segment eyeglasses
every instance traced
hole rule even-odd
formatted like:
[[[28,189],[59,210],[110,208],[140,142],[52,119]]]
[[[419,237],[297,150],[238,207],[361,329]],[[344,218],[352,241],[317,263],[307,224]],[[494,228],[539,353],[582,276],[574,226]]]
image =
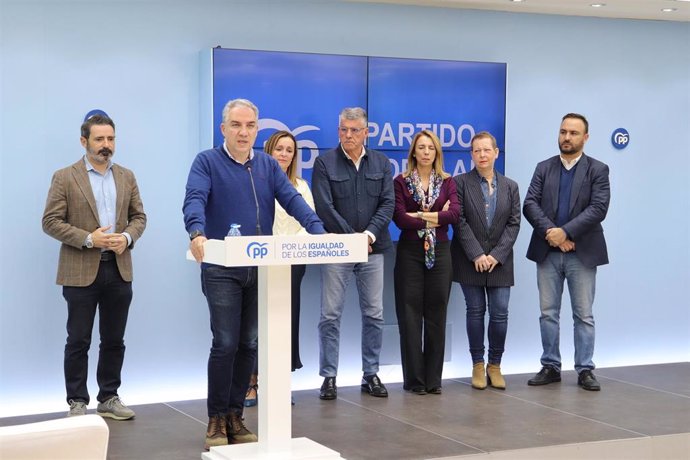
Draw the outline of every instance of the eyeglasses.
[[[355,128],[339,127],[339,132],[344,135],[348,134],[348,132],[354,134],[352,135],[357,135],[364,131],[364,130],[368,128]]]

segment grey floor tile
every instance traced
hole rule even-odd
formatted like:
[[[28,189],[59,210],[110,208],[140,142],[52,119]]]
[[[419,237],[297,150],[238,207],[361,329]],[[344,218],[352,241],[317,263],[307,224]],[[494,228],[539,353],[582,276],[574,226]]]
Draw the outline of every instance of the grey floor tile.
[[[601,370],[599,379],[602,385],[602,390],[598,392],[586,391],[577,386],[577,375],[574,371],[562,372],[562,382],[538,387],[530,387],[525,384],[531,375],[518,375],[508,376],[506,380],[509,387],[509,394],[518,398],[568,413],[603,423],[646,436],[681,433],[690,431],[690,398],[623,382],[604,378],[606,370]]]
[[[369,407],[408,423],[423,427],[430,431],[486,452],[501,450],[551,445],[573,442],[581,442],[632,437],[638,435],[623,430],[514,397],[510,397],[510,390],[474,390],[466,383],[445,381],[442,395],[430,395],[420,396],[405,392],[393,385],[389,385],[391,396],[387,404],[367,405]]]
[[[112,460],[146,459],[159,460],[176,460],[199,459],[203,448],[205,425],[187,415],[183,414],[164,404],[152,404],[146,405],[132,406],[137,414],[136,419],[129,421],[118,421],[106,419],[110,430],[110,438],[108,458]]]
[[[673,363],[597,369],[594,374],[605,379],[613,379],[632,384],[690,397],[690,362],[683,363]]]
[[[416,395],[402,390],[401,384],[389,384],[389,398],[375,398],[361,392],[358,386],[339,388],[339,398],[334,401],[318,400],[318,389],[293,392],[296,403],[292,410],[293,437],[306,437],[335,450],[349,460],[383,459],[410,460],[450,457],[525,448],[608,440],[629,439],[690,431],[690,362],[658,365],[599,369],[595,372],[602,384],[602,392],[587,392],[577,386],[577,377],[574,371],[564,371],[562,383],[530,388],[526,383],[533,374],[507,375],[507,390],[473,390],[468,379],[445,380],[442,395]],[[207,420],[205,399],[135,406],[136,419],[122,422],[107,420],[110,430],[109,460],[179,460],[200,458]],[[0,419],[0,426],[27,423],[64,417],[66,412],[6,418]],[[257,432],[258,407],[245,409],[245,423],[250,430]]]
[[[316,392],[311,391],[304,397],[300,394],[295,398],[297,403],[293,410],[293,436],[297,437],[304,436],[337,451],[348,460],[387,459],[411,460],[477,453],[481,451],[444,436],[425,425],[413,423],[394,416],[388,406],[397,403],[393,400],[403,395],[386,398],[375,398],[360,392],[359,387],[341,387],[339,391],[338,399],[333,401],[320,401]]]

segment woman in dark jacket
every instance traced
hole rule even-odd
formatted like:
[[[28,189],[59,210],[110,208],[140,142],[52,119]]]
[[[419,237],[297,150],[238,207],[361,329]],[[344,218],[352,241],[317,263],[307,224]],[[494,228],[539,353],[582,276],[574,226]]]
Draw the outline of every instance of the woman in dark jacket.
[[[501,373],[500,366],[506,337],[510,288],[514,283],[513,268],[513,246],[518,235],[521,217],[518,184],[495,171],[494,165],[499,153],[494,136],[487,132],[479,132],[471,140],[472,158],[476,167],[469,172],[455,177],[460,205],[460,218],[454,230],[452,245],[453,279],[461,284],[467,307],[466,325],[471,356],[473,361],[472,388],[485,389],[488,382],[493,388],[505,389],[505,381]],[[484,351],[485,317],[487,306],[489,311],[488,340],[489,344],[488,365],[485,369]]]

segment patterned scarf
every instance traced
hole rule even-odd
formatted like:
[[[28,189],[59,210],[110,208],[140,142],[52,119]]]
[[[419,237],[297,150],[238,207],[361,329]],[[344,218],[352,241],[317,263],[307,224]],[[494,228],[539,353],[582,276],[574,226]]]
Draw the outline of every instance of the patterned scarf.
[[[429,194],[425,193],[422,186],[422,182],[417,170],[415,168],[410,175],[404,179],[409,192],[419,207],[420,211],[428,212],[434,204],[440,193],[443,178],[432,169],[429,181]],[[435,261],[435,254],[436,232],[436,228],[425,228],[417,232],[419,237],[424,240],[425,262],[427,269],[431,269],[434,265]]]

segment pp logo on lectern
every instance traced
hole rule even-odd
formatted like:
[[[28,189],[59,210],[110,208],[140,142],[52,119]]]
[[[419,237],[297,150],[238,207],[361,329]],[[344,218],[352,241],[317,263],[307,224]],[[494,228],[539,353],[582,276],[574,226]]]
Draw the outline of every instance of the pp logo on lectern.
[[[619,128],[614,130],[612,134],[611,140],[613,147],[620,150],[627,147],[629,143],[630,137],[629,139],[629,134],[627,130],[623,128]]]
[[[268,253],[268,243],[251,242],[246,248],[247,256],[253,259],[263,259]]]

